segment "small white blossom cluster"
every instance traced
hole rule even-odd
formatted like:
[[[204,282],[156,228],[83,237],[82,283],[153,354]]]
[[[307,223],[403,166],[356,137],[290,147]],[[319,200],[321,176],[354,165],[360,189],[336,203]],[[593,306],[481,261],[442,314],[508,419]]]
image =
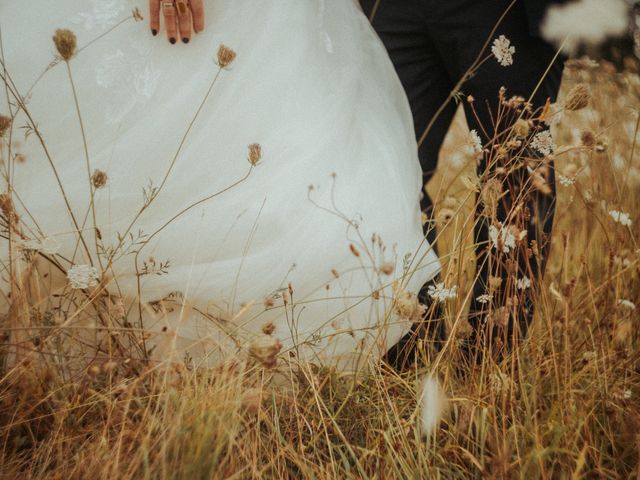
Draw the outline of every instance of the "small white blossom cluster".
[[[549,130],[545,130],[536,134],[531,143],[531,147],[536,150],[543,155],[548,156],[554,153],[557,148],[553,140],[552,134]]]
[[[477,154],[482,153],[483,149],[483,146],[482,141],[478,133],[475,129],[474,129],[469,132],[469,143],[473,151],[473,152]]]
[[[74,265],[67,271],[67,277],[72,288],[75,289],[84,289],[96,286],[100,277],[100,274],[97,268],[89,265]]]
[[[25,250],[39,251],[45,254],[50,255],[55,255],[58,251],[60,247],[59,243],[56,239],[52,238],[45,238],[41,240],[32,239],[24,240],[21,244],[22,248]]]
[[[492,225],[489,228],[489,236],[494,248],[496,249],[500,248],[500,243],[502,243],[501,247],[504,253],[509,253],[511,249],[516,247],[516,240],[514,235],[509,229],[504,227],[501,223],[498,223],[498,226]]]
[[[531,281],[527,276],[523,276],[525,277],[519,278],[516,282],[516,288],[519,290],[523,290],[527,289],[531,287]]]
[[[445,288],[444,282],[441,282],[435,285],[430,285],[428,289],[428,293],[430,297],[439,302],[445,302],[448,300],[457,298],[457,285],[450,288]]]
[[[567,187],[574,185],[575,182],[575,178],[571,178],[563,175],[559,175],[558,178],[559,182],[562,186]]]
[[[630,227],[632,225],[632,221],[629,214],[624,212],[615,210],[611,210],[610,212],[609,210],[609,214],[613,219],[613,220],[620,224],[624,226]]]
[[[494,41],[491,49],[492,53],[501,66],[505,67],[509,66],[513,64],[513,55],[516,50],[514,46],[511,46],[511,43],[509,39],[503,35],[501,35],[496,39]]]
[[[493,297],[492,295],[488,294],[482,294],[476,298],[476,301],[481,304],[486,304],[492,301]]]
[[[618,305],[622,307],[626,308],[633,311],[636,310],[636,305],[632,302],[629,300],[625,299],[621,299],[619,300],[618,301]]]

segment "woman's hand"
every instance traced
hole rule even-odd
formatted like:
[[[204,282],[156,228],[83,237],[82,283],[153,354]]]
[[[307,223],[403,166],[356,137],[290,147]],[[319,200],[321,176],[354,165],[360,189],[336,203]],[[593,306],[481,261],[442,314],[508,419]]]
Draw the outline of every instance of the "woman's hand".
[[[203,0],[149,0],[150,10],[150,27],[154,37],[160,30],[160,12],[163,15],[168,39],[174,45],[179,37],[185,43],[189,43],[192,33],[192,26],[194,32],[198,33],[204,30],[204,13]]]

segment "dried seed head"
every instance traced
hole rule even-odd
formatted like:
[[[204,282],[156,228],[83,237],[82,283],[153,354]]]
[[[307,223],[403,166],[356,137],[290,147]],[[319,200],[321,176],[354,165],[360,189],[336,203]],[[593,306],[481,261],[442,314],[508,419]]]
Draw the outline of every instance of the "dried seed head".
[[[277,362],[277,357],[282,347],[282,345],[279,340],[268,335],[263,335],[255,338],[249,345],[249,351],[252,356],[266,368],[272,368],[276,366]]]
[[[590,89],[587,85],[583,84],[578,84],[570,90],[564,103],[565,105],[565,109],[571,111],[576,111],[581,110],[589,106],[592,96]]]
[[[527,137],[529,134],[530,129],[529,124],[526,120],[522,119],[519,119],[514,125],[513,129],[516,136],[519,137]]]
[[[487,216],[492,217],[496,214],[499,202],[503,194],[503,189],[502,182],[495,178],[491,178],[483,185],[480,194],[484,208],[484,214]]]
[[[54,43],[57,50],[61,57],[66,61],[70,60],[74,55],[76,53],[77,43],[76,35],[71,31],[67,29],[57,29],[53,38]]]
[[[400,318],[413,321],[420,321],[426,310],[424,306],[420,304],[416,295],[405,290],[404,289],[399,281],[393,283],[393,290],[396,312]]]
[[[97,189],[104,187],[106,185],[108,178],[107,174],[103,171],[98,169],[96,169],[93,174],[91,178],[93,186]]]
[[[255,143],[248,146],[249,149],[248,160],[252,166],[256,166],[262,157],[262,152],[260,144]]]
[[[0,115],[0,138],[4,136],[4,134],[8,131],[10,127],[12,122],[11,118],[4,116],[5,115]]]
[[[271,322],[266,323],[268,324],[263,325],[262,330],[262,332],[266,335],[272,335],[276,328],[274,324]]]
[[[225,68],[229,65],[234,61],[236,57],[236,53],[231,49],[222,44],[219,47],[217,54],[217,63],[221,68]]]
[[[360,254],[358,250],[355,246],[356,245],[350,244],[349,247],[352,254],[356,257],[360,257]]]
[[[395,264],[392,262],[384,262],[380,267],[380,271],[385,275],[392,275],[395,269]]]
[[[596,137],[594,133],[589,130],[585,130],[581,132],[581,137],[580,135],[582,145],[589,148],[593,148],[595,146],[596,142]]]

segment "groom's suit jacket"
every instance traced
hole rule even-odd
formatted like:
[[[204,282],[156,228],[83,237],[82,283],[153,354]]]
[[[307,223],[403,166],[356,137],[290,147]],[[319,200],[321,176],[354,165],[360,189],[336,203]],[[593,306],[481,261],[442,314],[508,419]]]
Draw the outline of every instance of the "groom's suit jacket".
[[[539,33],[541,25],[545,17],[547,10],[550,6],[569,3],[569,0],[523,0],[524,5],[529,19],[529,29],[532,34],[537,36]]]

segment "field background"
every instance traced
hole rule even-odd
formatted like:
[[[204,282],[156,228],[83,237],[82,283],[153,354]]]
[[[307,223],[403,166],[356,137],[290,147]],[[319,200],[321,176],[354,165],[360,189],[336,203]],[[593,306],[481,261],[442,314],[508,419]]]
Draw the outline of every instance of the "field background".
[[[588,85],[593,95],[589,108],[564,114],[555,128],[558,173],[569,179],[560,185],[552,252],[534,326],[526,343],[500,365],[487,361],[473,369],[463,367],[454,341],[435,362],[435,353],[425,350],[429,365],[400,375],[383,368],[352,377],[316,367],[282,368],[278,374],[257,362],[229,362],[214,370],[195,372],[181,366],[164,372],[135,363],[100,362],[72,378],[49,366],[30,361],[4,371],[0,380],[0,478],[114,479],[305,478],[311,479],[386,478],[583,478],[640,479],[640,309],[640,236],[640,156],[637,143],[640,120],[640,79],[633,73],[618,74],[609,65],[593,66],[577,63],[567,69],[562,96],[579,82]],[[446,226],[439,241],[447,284],[461,288],[457,299],[447,304],[448,319],[457,318],[474,272],[471,233],[473,159],[463,118],[458,118],[443,149],[439,172],[428,188],[436,203],[438,221]],[[435,434],[425,436],[419,427],[421,378],[435,369],[448,404]],[[616,222],[609,213],[612,209],[629,213],[633,224],[629,227]],[[593,133],[596,143],[588,148],[581,145],[584,130]]]

